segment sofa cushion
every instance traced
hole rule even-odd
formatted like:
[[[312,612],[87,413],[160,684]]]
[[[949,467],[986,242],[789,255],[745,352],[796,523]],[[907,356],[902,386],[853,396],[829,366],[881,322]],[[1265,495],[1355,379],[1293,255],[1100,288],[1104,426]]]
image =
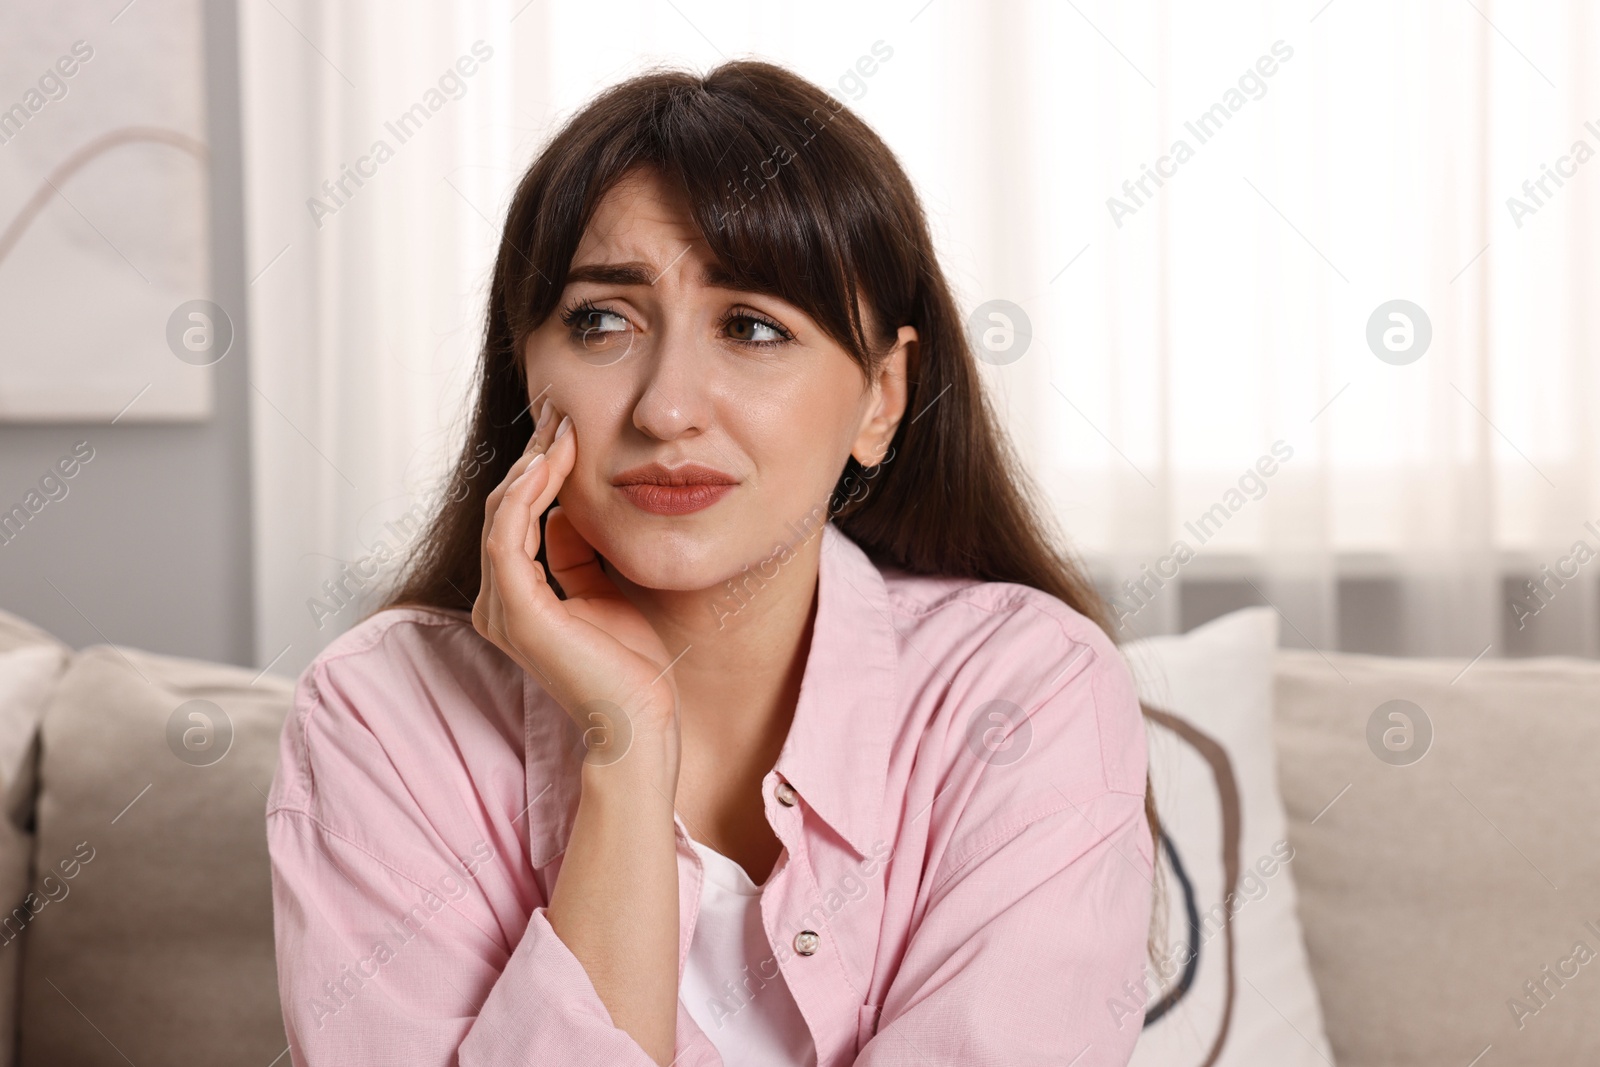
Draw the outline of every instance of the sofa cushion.
[[[11,1067],[15,1060],[21,948],[15,943],[27,920],[27,913],[15,916],[14,909],[25,906],[32,879],[33,835],[32,826],[38,732],[41,716],[71,651],[68,647],[15,616],[0,611],[0,1067]]]
[[[1178,637],[1161,637],[1132,642],[1123,649],[1154,718],[1149,727],[1150,771],[1164,836],[1161,871],[1167,907],[1157,959],[1145,977],[1151,1011],[1133,1058],[1133,1067],[1325,1067],[1328,1045],[1297,919],[1294,869],[1299,860],[1289,846],[1270,737],[1278,618],[1270,608],[1252,608],[1230,614]],[[1193,919],[1186,909],[1186,885],[1192,889]],[[1157,1018],[1162,998],[1172,1002]],[[1186,970],[1190,983],[1180,997]]]
[[[21,1065],[161,1063],[272,1063],[286,1048],[276,987],[269,866],[264,831],[265,796],[274,775],[279,731],[292,701],[292,682],[236,668],[101,646],[78,652],[57,686],[41,730],[35,881],[52,880],[23,936]]]
[[[1309,652],[1282,652],[1278,668],[1276,728],[1280,770],[1309,953],[1340,1067],[1421,1067],[1446,1063],[1496,1066],[1600,1063],[1600,849],[1595,846],[1600,817],[1600,663],[1560,659],[1478,661],[1463,673],[1464,661],[1401,660]]]

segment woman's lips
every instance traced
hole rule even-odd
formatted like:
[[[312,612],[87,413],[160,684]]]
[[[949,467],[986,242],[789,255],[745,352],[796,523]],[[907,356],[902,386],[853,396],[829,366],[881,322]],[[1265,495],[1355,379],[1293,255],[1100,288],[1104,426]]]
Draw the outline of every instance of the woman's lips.
[[[624,470],[613,479],[613,484],[639,509],[655,514],[670,516],[689,514],[711,506],[728,493],[739,481],[734,476],[710,466],[692,462],[669,467],[658,461]]]
[[[699,483],[680,485],[635,483],[616,486],[629,500],[642,510],[661,515],[680,515],[699,511],[714,504],[734,488],[733,484],[717,484]]]

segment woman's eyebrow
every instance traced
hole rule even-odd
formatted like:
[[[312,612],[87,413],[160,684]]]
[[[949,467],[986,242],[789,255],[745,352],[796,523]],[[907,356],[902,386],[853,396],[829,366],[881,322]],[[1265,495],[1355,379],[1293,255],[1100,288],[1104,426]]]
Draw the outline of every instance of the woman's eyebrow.
[[[624,286],[652,286],[664,271],[658,273],[651,265],[641,262],[633,261],[624,263],[588,264],[571,268],[566,277],[567,284],[583,282]],[[709,288],[739,289],[730,273],[718,263],[707,263],[702,269],[701,282]]]
[[[637,285],[646,286],[653,284],[656,277],[645,263],[634,262],[617,264],[592,264],[571,268],[566,277],[567,284],[582,282],[629,286]]]

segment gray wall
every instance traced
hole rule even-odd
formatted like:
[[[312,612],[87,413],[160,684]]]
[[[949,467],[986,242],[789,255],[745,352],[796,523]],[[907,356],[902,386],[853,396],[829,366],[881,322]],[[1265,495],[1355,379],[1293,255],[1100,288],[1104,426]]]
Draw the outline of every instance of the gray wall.
[[[246,321],[236,14],[232,0],[207,0],[205,32],[208,142],[211,150],[211,255],[214,299],[228,311],[235,328],[234,346],[216,368],[215,412],[211,422],[167,425],[127,423],[22,425],[0,423],[0,509],[16,503],[76,442],[88,440],[95,458],[68,482],[69,493],[41,510],[10,543],[0,544],[0,608],[33,622],[76,647],[110,641],[161,652],[248,665],[253,661],[248,402],[248,325]]]
[[[1492,658],[1561,655],[1593,658],[1596,654],[1594,629],[1589,617],[1600,617],[1600,604],[1585,602],[1581,591],[1558,597],[1520,628],[1508,605],[1513,601],[1526,600],[1522,582],[1541,577],[1530,571],[1503,575],[1499,631],[1487,655]],[[1388,656],[1421,655],[1421,651],[1405,648],[1397,617],[1401,600],[1397,582],[1382,578],[1344,578],[1337,582],[1337,649],[1346,652]],[[1251,582],[1241,579],[1195,579],[1178,582],[1171,594],[1178,597],[1178,630],[1182,633],[1229,612],[1265,603]],[[1281,628],[1280,643],[1283,647],[1304,647],[1304,642],[1286,628]],[[1115,595],[1117,591],[1109,586],[1100,588],[1104,595]]]

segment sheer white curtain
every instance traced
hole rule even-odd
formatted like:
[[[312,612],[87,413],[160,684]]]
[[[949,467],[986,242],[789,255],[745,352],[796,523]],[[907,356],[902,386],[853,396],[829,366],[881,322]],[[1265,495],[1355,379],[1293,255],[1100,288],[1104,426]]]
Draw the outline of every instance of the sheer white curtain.
[[[1227,580],[1283,612],[1287,641],[1327,649],[1352,642],[1352,619],[1383,633],[1396,654],[1502,655],[1523,631],[1556,631],[1552,644],[1600,654],[1595,561],[1575,543],[1600,549],[1600,471],[1591,413],[1600,397],[1594,313],[1600,94],[1585,58],[1600,54],[1600,25],[1584,4],[924,2],[885,5],[616,0],[580,3],[316,3],[315,0],[241,0],[254,413],[259,662],[295,671],[360,614],[359,596],[393,571],[378,557],[404,545],[459,437],[497,229],[518,175],[555,124],[600,88],[659,61],[703,68],[742,54],[787,64],[829,88],[883,133],[925,195],[942,256],[979,330],[1024,326],[988,301],[1009,301],[1029,325],[987,354],[985,378],[1062,526],[1116,597],[1129,634],[1175,629],[1194,580]],[[1362,615],[1339,599],[1374,588]]]
[[[1016,160],[1031,185],[1018,199],[1033,221],[999,220],[1033,236],[1024,290],[1045,349],[1031,375],[1001,375],[1015,406],[1029,408],[1029,449],[1072,532],[1118,587],[1135,632],[1171,628],[1180,598],[1143,575],[1145,565],[1186,578],[1233,574],[1284,613],[1286,640],[1328,648],[1339,643],[1340,592],[1355,578],[1387,582],[1386,628],[1395,652],[1473,656],[1533,619],[1512,608],[1501,577],[1550,566],[1576,575],[1522,600],[1572,631],[1553,643],[1597,653],[1595,566],[1563,563],[1600,511],[1592,411],[1596,400],[1594,207],[1600,168],[1562,160],[1579,140],[1600,148],[1593,62],[1600,39],[1591,9],[1581,4],[1318,3],[1067,7],[1044,13],[1024,36],[1026,157]],[[1400,298],[1421,307],[1431,325],[1431,343],[1414,362],[1387,363],[1368,345],[1368,321],[1381,306]],[[1570,172],[1531,215],[1506,206],[1546,164]],[[1279,440],[1294,455],[1231,501],[1227,491]],[[1195,558],[1157,567],[1181,538]],[[1163,156],[1168,177],[1136,184]],[[1213,524],[1190,526],[1221,502]]]
[[[240,23],[248,255],[258,663],[295,674],[332,638],[353,624],[395,566],[392,557],[413,541],[458,434],[478,339],[485,279],[496,254],[498,220],[540,100],[527,89],[534,62],[518,68],[509,9],[463,4],[324,3],[319,0],[241,0]]]

